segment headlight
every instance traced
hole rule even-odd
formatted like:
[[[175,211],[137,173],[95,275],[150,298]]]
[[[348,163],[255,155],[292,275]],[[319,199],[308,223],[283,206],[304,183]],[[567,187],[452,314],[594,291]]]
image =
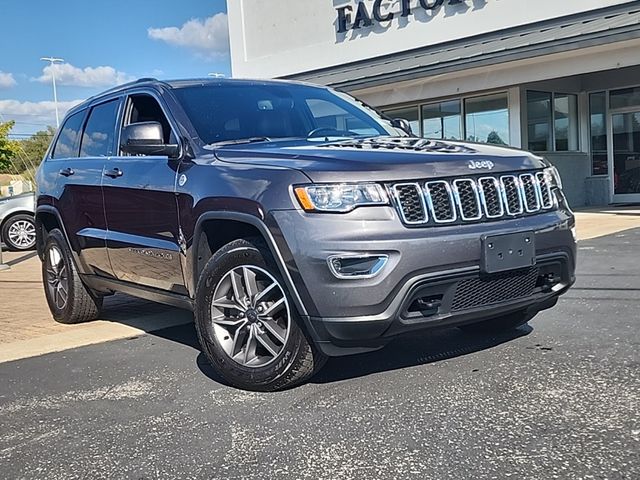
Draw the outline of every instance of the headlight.
[[[550,166],[544,170],[545,174],[551,183],[552,187],[557,187],[561,189],[562,189],[562,181],[559,173],[556,167],[554,166]]]
[[[349,212],[359,206],[381,205],[385,205],[389,203],[388,197],[384,188],[380,185],[372,183],[364,184],[336,184],[300,186],[294,188],[294,192],[303,209],[309,212],[313,211],[324,212]]]

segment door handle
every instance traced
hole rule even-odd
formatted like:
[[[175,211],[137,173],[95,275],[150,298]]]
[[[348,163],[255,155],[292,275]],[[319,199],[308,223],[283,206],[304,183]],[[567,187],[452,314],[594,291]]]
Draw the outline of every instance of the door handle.
[[[67,177],[74,175],[74,170],[70,168],[64,168],[66,169],[61,169],[59,172],[60,175]]]
[[[106,176],[114,179],[122,176],[123,174],[122,170],[121,170],[118,168],[113,168],[113,169],[105,171],[104,174]]]

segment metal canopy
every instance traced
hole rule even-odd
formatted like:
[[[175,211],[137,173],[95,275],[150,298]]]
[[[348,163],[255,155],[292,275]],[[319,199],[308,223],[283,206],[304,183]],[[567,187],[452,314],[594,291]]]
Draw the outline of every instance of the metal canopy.
[[[383,56],[339,66],[286,76],[285,78],[308,81],[349,89],[358,89],[477,67],[490,65],[627,40],[640,38],[640,2],[635,1],[628,4],[607,8],[494,32],[443,44]]]

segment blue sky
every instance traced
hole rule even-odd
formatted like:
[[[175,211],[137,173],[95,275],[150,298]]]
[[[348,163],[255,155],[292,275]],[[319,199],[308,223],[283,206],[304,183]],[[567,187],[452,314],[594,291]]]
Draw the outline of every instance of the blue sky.
[[[63,0],[55,2],[48,0],[0,0],[3,39],[14,39],[11,43],[5,41],[0,56],[0,121],[15,120],[14,134],[16,139],[55,124],[50,70],[39,57],[50,56],[63,58],[66,64],[55,67],[61,116],[72,104],[119,83],[141,77],[152,76],[162,79],[206,76],[210,72],[230,74],[225,0],[157,0],[153,1],[131,0]]]

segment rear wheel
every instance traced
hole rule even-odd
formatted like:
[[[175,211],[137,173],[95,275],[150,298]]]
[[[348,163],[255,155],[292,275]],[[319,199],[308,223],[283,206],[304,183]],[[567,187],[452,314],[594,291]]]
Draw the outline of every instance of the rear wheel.
[[[2,231],[2,239],[9,249],[15,251],[26,251],[34,248],[36,241],[36,232],[34,219],[31,215],[19,214],[8,219],[3,226]]]
[[[71,252],[61,231],[55,228],[48,234],[44,251],[42,269],[45,294],[49,307],[54,318],[58,323],[71,324],[79,323],[96,319],[102,306],[102,298],[94,295],[89,290],[81,281],[71,256]]]
[[[525,324],[533,318],[536,314],[527,313],[525,310],[516,312],[480,322],[466,325],[459,327],[461,329],[465,331],[481,333],[496,333],[510,331],[515,329]]]
[[[271,391],[282,389],[306,381],[324,362],[326,357],[313,348],[300,326],[296,312],[277,269],[274,265],[269,252],[260,240],[236,240],[221,248],[207,263],[199,280],[196,299],[196,327],[203,351],[218,373],[234,386],[248,390]]]

